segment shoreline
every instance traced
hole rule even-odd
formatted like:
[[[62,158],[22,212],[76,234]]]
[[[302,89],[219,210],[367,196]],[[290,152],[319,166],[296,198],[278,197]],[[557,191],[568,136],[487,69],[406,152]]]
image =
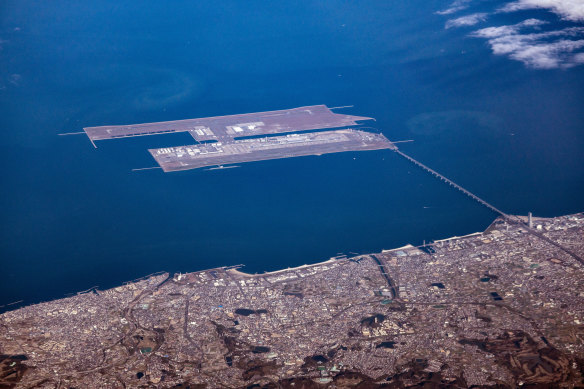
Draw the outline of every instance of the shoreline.
[[[268,272],[258,273],[253,273],[255,274],[243,272],[236,269],[226,269],[225,272],[242,277],[249,278],[260,276],[266,276],[275,275],[279,273],[298,270],[313,267],[330,263],[340,260],[345,260],[341,259],[331,258],[323,262],[319,262],[312,264],[304,264],[299,266],[282,269]],[[362,255],[367,255],[366,253]]]
[[[277,275],[286,272],[300,270],[333,263],[333,262],[350,260],[352,258],[374,254],[377,253],[364,253],[344,258],[332,257],[327,260],[310,264],[304,264],[299,266],[260,273],[248,273],[238,270],[238,268],[230,268],[230,266],[223,266],[187,272],[174,272],[160,271],[144,276],[120,283],[119,285],[104,289],[100,289],[98,285],[80,292],[74,292],[63,296],[35,302],[27,303],[22,300],[6,304],[0,307],[0,315],[7,312],[34,305],[46,303],[66,298],[73,297],[94,290],[100,293],[114,288],[139,282],[157,276],[164,274],[168,274],[173,278],[180,274],[185,275],[206,272],[216,270],[223,271],[227,274],[241,278],[250,278]],[[471,233],[461,236],[455,236],[429,242],[426,244],[433,244],[456,239],[462,239],[486,233],[491,227],[501,217],[496,217],[493,221],[484,231]],[[405,250],[422,247],[424,245],[416,246],[408,244],[395,248],[389,249],[381,249],[380,253],[389,253],[394,251]],[[556,218],[533,217],[533,220],[547,220]],[[5,309],[12,305],[11,309]],[[17,305],[20,303],[26,303],[22,305]]]
[[[352,259],[352,258],[369,255],[375,254],[377,253],[366,253],[364,254],[360,254],[350,257],[342,258],[332,257],[327,260],[310,264],[304,264],[299,266],[282,269],[271,271],[267,271],[260,273],[248,273],[240,271],[234,268],[226,269],[225,272],[242,277],[250,278],[260,276],[269,276],[278,274],[283,272],[292,271],[309,268],[317,266],[329,264],[338,261],[343,261]],[[420,247],[409,244],[395,248],[389,249],[383,249],[378,253],[388,253],[394,251],[410,249]]]

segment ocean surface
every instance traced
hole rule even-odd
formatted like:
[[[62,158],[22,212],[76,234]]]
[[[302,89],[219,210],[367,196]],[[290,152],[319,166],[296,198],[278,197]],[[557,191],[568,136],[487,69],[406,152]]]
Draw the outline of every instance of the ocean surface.
[[[368,123],[394,141],[414,139],[399,148],[506,212],[549,217],[584,211],[584,65],[537,68],[508,56],[494,54],[487,40],[469,35],[480,28],[514,24],[530,18],[547,21],[542,31],[574,25],[543,9],[491,15],[481,26],[444,28],[453,15],[442,12],[450,3],[433,0],[352,2],[348,1],[277,1],[78,2],[6,0],[0,6],[0,141],[1,148],[0,305],[20,300],[27,304],[60,297],[96,286],[106,288],[159,271],[184,272],[245,263],[244,272],[263,272],[325,260],[340,253],[366,253],[484,230],[497,215],[389,151],[357,152],[249,163],[227,170],[195,170],[165,174],[159,170],[131,171],[155,165],[146,149],[193,143],[186,133],[96,142],[95,150],[85,135],[57,136],[89,126],[151,122],[290,108],[306,105],[355,106],[338,112],[374,117],[378,120]],[[466,4],[488,13],[503,1]]]

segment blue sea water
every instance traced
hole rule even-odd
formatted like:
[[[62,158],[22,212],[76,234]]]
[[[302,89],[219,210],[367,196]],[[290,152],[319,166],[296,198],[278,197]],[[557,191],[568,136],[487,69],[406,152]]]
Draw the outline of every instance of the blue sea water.
[[[567,69],[536,70],[492,52],[484,40],[469,37],[469,29],[444,29],[446,17],[435,12],[448,5],[442,1],[306,1],[46,2],[18,0],[0,4],[0,139],[1,149],[0,305],[18,300],[30,303],[63,296],[96,285],[105,288],[161,270],[185,272],[243,263],[247,272],[260,272],[324,260],[339,253],[364,253],[484,230],[496,215],[388,151],[349,153],[249,163],[233,170],[197,170],[165,174],[158,170],[131,172],[132,168],[155,166],[146,148],[193,143],[185,133],[98,142],[95,150],[85,136],[57,136],[89,126],[159,121],[289,108],[312,104],[355,105],[341,112],[377,118],[372,124],[392,140],[415,139],[400,148],[508,213],[554,216],[584,211],[584,66]],[[492,25],[519,22],[525,13],[492,16]],[[559,24],[558,18],[540,11],[527,13]]]

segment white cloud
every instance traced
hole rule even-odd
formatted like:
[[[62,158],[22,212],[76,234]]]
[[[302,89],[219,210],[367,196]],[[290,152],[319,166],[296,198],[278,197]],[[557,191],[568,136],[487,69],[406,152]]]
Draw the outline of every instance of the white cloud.
[[[446,9],[441,11],[437,11],[436,13],[442,15],[449,15],[465,9],[468,8],[470,0],[456,0]]]
[[[459,27],[472,26],[478,23],[483,21],[487,19],[488,14],[484,13],[475,13],[473,14],[464,16],[454,19],[448,20],[445,25],[446,30],[447,29],[455,27]]]
[[[553,24],[537,19],[528,19],[516,24],[482,28],[472,33],[472,37],[486,39],[494,54],[507,56],[512,59],[520,61],[529,67],[539,69],[566,68],[584,64],[584,27],[580,25],[551,31]],[[584,21],[584,0],[510,0],[506,5],[488,13],[483,12],[464,15],[448,20],[445,24],[445,29],[473,26],[485,21],[491,15],[503,12],[510,12],[533,9],[546,9],[558,15],[564,20],[577,23]],[[454,0],[449,7],[436,13],[443,15],[449,15],[468,8],[472,0]],[[548,25],[547,32],[540,29],[544,25]]]
[[[584,64],[584,53],[578,53],[574,55],[573,58],[572,62],[575,64]]]
[[[520,47],[509,55],[512,59],[518,60],[533,68],[546,69],[551,69],[561,67],[571,67],[575,65],[572,61],[574,57],[570,53],[575,50],[584,47],[584,40],[575,41],[569,40],[561,40],[551,43],[541,43]]]
[[[523,34],[519,32],[525,28],[536,27],[546,23],[535,19],[529,19],[515,25],[485,28],[474,32],[470,36],[487,39],[494,54],[499,55],[506,55],[515,60],[523,62],[526,66],[538,69],[566,68],[584,63],[584,53],[573,53],[584,46],[584,39],[576,39],[584,36],[584,27],[569,27],[561,30]]]
[[[535,9],[548,9],[564,18],[564,19],[574,21],[584,21],[584,0],[518,0],[502,7],[499,11],[506,12],[511,12],[520,10]]]
[[[484,38],[493,38],[510,35],[517,34],[522,28],[527,27],[537,27],[548,23],[537,19],[528,19],[517,24],[513,25],[494,27],[489,27],[481,29],[471,34],[471,36],[479,37]]]

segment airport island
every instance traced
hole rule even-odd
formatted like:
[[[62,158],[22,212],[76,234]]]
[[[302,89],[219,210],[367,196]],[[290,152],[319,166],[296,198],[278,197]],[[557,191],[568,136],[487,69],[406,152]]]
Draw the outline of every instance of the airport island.
[[[71,297],[17,309],[0,315],[0,387],[31,388],[140,388],[349,388],[454,387],[458,388],[581,387],[584,375],[584,271],[580,259],[584,254],[584,213],[548,219],[499,217],[483,232],[437,241],[420,247],[408,246],[355,257],[336,257],[321,263],[262,274],[245,274],[237,267],[223,267],[184,274],[157,274],[107,290],[90,290]]]
[[[353,128],[361,122],[372,118],[335,113],[325,105],[315,105],[282,110],[162,122],[128,125],[87,127],[83,130],[95,147],[95,141],[140,136],[187,132],[194,138],[196,144],[148,150],[163,172],[169,172],[215,166],[221,167],[230,164],[342,152],[387,149],[396,150],[396,146],[381,134]]]

